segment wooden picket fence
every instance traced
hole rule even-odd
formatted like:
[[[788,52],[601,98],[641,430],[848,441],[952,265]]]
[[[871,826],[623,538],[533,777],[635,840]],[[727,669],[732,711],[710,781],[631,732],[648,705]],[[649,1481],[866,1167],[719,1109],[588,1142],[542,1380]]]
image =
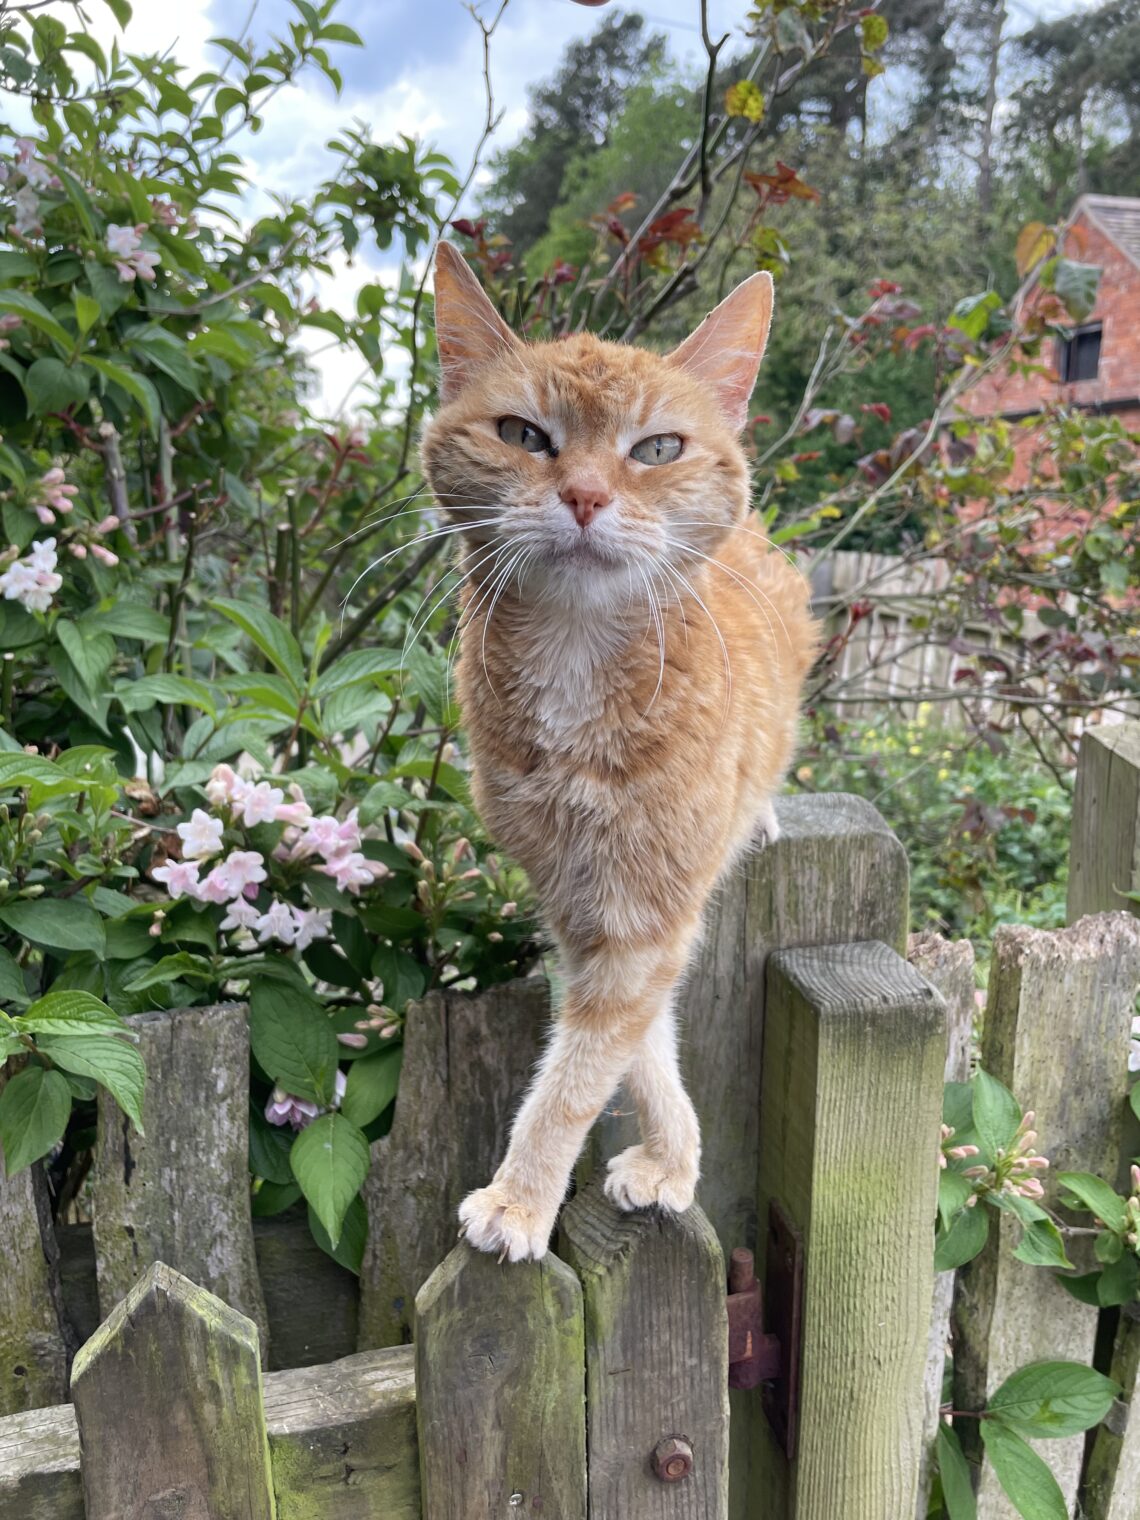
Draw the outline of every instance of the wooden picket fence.
[[[1014,1367],[1045,1356],[1106,1363],[1127,1391],[1095,1434],[1047,1445],[1073,1517],[1134,1520],[1140,1515],[1140,1416],[1131,1407],[1140,1359],[1140,1314],[1097,1315],[993,1241],[969,1267],[936,1280],[932,1260],[942,1082],[968,1073],[975,1006],[972,949],[927,934],[907,941],[907,859],[881,816],[854,796],[784,799],[779,843],[753,856],[724,888],[683,1001],[688,1085],[703,1121],[701,1204],[680,1218],[617,1214],[600,1193],[598,1172],[633,1124],[620,1094],[594,1133],[553,1251],[541,1264],[504,1265],[455,1243],[454,1207],[494,1166],[548,1020],[548,989],[535,978],[474,996],[433,995],[410,1018],[393,1130],[376,1144],[367,1190],[371,1233],[360,1282],[304,1244],[304,1220],[250,1221],[246,1180],[248,1046],[241,1007],[146,1014],[135,1021],[149,1075],[145,1141],[109,1102],[100,1109],[92,1226],[52,1230],[35,1169],[0,1185],[0,1520],[472,1520],[515,1513],[556,1520],[923,1520],[951,1326],[956,1408],[975,1408]],[[1042,1146],[1057,1166],[1117,1177],[1140,1144],[1127,1107],[1126,1053],[1140,965],[1140,928],[1121,892],[1140,889],[1140,724],[1086,734],[1075,803],[1068,930],[1003,929],[995,943],[979,1058],[1036,1111]],[[981,1520],[1014,1514],[987,1476],[978,1495]]]

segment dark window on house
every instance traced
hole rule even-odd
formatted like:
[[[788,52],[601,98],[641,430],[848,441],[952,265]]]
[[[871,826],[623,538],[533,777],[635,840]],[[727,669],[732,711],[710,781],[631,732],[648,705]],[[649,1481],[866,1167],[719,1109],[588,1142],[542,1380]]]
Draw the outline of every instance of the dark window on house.
[[[1098,372],[1102,338],[1102,324],[1095,324],[1074,330],[1068,337],[1060,340],[1058,367],[1061,381],[1066,383],[1095,379]]]

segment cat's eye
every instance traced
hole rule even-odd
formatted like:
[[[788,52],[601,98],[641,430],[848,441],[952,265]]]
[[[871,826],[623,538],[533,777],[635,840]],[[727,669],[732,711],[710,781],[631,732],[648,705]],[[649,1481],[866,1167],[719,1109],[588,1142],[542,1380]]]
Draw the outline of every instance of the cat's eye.
[[[522,448],[529,453],[554,452],[549,435],[533,424],[518,416],[507,416],[498,421],[498,434],[504,442]]]
[[[633,459],[648,465],[659,465],[675,461],[682,453],[683,441],[679,435],[672,433],[649,436],[635,444],[630,452]]]

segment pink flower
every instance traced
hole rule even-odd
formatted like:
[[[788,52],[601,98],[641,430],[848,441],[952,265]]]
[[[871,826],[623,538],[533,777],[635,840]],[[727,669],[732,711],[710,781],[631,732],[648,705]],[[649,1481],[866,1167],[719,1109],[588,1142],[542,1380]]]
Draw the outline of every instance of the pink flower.
[[[302,790],[295,782],[289,786],[289,794],[292,800],[279,806],[276,813],[276,821],[295,827],[305,827],[312,817],[312,810],[304,797]]]
[[[240,803],[249,789],[249,784],[236,774],[228,764],[220,764],[215,768],[205,786],[206,795],[213,806],[218,806],[230,803]]]
[[[39,232],[41,228],[40,211],[40,203],[35,191],[30,185],[24,185],[13,197],[16,214],[12,224],[14,230],[17,234],[26,235]]]
[[[351,1032],[339,1032],[336,1037],[339,1043],[349,1048],[356,1049],[363,1049],[367,1047],[368,1039],[367,1034]]]
[[[195,860],[172,861],[151,871],[153,879],[165,885],[171,899],[178,899],[184,896],[196,898],[199,892],[199,863]]]
[[[297,1132],[318,1117],[320,1111],[314,1103],[284,1092],[281,1088],[275,1086],[265,1109],[265,1117],[270,1124],[281,1126],[288,1124]]]
[[[276,939],[285,944],[292,944],[296,937],[297,927],[290,904],[280,901],[274,901],[266,912],[260,916],[255,926],[258,939],[263,945],[271,939]]]
[[[250,897],[256,894],[249,890],[268,879],[262,855],[255,851],[234,851],[210,875],[217,878],[227,894],[225,901],[243,895]]]
[[[368,860],[362,853],[352,852],[335,857],[317,869],[333,878],[341,890],[345,890],[355,894],[361,887],[368,886],[390,874],[389,869],[380,862]]]
[[[119,520],[115,514],[111,513],[95,525],[94,531],[99,534],[106,534],[117,530],[120,525]]]
[[[114,265],[121,282],[129,283],[133,282],[136,276],[134,266],[121,260],[115,260]]]
[[[109,224],[106,234],[105,243],[109,253],[129,258],[140,247],[143,225],[129,227],[116,224]]]
[[[318,853],[331,861],[360,848],[362,836],[357,819],[357,809],[354,808],[343,821],[329,815],[312,818],[308,823],[300,840],[293,852],[294,858],[299,859]]]
[[[146,230],[146,223],[141,223],[131,227],[109,224],[105,240],[108,251],[115,256],[115,266],[121,281],[130,282],[137,276],[148,282],[154,281],[154,269],[161,262],[158,254],[142,249],[141,236]]]
[[[55,523],[55,516],[51,509],[45,505],[35,505],[34,512],[41,524],[49,526]]]
[[[260,823],[276,821],[277,811],[284,800],[284,792],[262,780],[245,792],[240,804],[240,816],[246,827],[253,827]]]
[[[76,542],[72,542],[67,546],[70,554],[74,557],[80,560],[86,559],[88,551],[86,545]]]
[[[188,859],[204,859],[221,852],[224,826],[221,820],[213,817],[197,807],[192,813],[189,823],[179,824],[176,830],[182,842],[184,857]]]
[[[200,884],[198,896],[201,901],[219,905],[230,903],[233,898],[241,895],[232,891],[223,867],[219,865],[214,867]]]
[[[100,562],[109,567],[113,567],[119,563],[119,556],[102,544],[91,544],[91,552]]]
[[[57,188],[60,182],[45,162],[36,156],[35,150],[37,145],[28,138],[18,138],[16,142],[16,169],[23,174],[29,185],[34,186],[38,189]]]
[[[52,538],[34,542],[28,555],[9,564],[0,576],[0,592],[5,599],[19,601],[28,611],[45,612],[50,608],[53,596],[62,586],[62,578],[56,571],[56,539]]]
[[[298,950],[305,950],[315,939],[328,937],[331,920],[331,910],[318,909],[304,910],[293,907],[296,924],[296,932],[295,945]]]
[[[261,916],[257,908],[240,896],[229,904],[228,909],[219,926],[222,931],[230,931],[239,929],[252,930]]]
[[[179,217],[177,207],[170,200],[158,197],[152,197],[150,204],[155,217],[164,227],[171,228],[177,227],[179,223]]]

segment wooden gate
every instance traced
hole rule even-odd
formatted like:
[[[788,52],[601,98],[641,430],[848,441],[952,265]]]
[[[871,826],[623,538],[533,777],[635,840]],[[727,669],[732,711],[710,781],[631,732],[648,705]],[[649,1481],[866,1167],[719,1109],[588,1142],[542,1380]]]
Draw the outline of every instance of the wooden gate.
[[[121,1125],[110,1103],[101,1117],[96,1196],[114,1196],[113,1229],[96,1226],[94,1258],[105,1319],[73,1358],[68,1403],[60,1403],[69,1319],[29,1175],[0,1185],[0,1229],[20,1250],[0,1283],[0,1396],[12,1412],[0,1421],[0,1520],[465,1520],[510,1514],[565,1520],[903,1520],[925,1515],[950,1313],[965,1354],[957,1374],[985,1393],[1018,1362],[1043,1354],[1092,1358],[1097,1312],[1053,1303],[1040,1273],[1032,1327],[1007,1264],[981,1261],[935,1282],[932,1251],[943,1077],[965,1075],[974,1005],[971,949],[926,935],[907,946],[907,862],[880,815],[855,797],[786,798],[778,844],[754,856],[725,887],[684,997],[687,1077],[705,1135],[701,1203],[679,1219],[614,1211],[599,1190],[603,1160],[627,1141],[631,1121],[620,1093],[594,1135],[551,1253],[541,1264],[503,1265],[454,1242],[455,1203],[498,1162],[510,1109],[541,1043],[547,992],[535,979],[474,997],[434,996],[409,1021],[397,1121],[376,1148],[367,1189],[371,1231],[357,1302],[359,1352],[314,1366],[264,1372],[265,1351],[283,1337],[261,1250],[231,1195],[241,1184],[243,1095],[179,1112],[174,1150],[155,1124],[124,1166]],[[1068,1164],[1102,1171],[1132,1143],[1122,1129],[1123,1062],[1140,962],[1140,932],[1129,913],[1106,913],[1055,934],[1011,929],[996,941],[982,1061],[1014,1086],[1029,1081],[1041,1128]],[[1140,731],[1089,736],[1078,798],[1073,915],[1123,904],[1115,889],[1139,886]],[[1083,1469],[1096,1520],[1125,1520],[1140,1459],[1140,1421],[1125,1398],[1091,1443],[1051,1443],[1071,1514]],[[162,1014],[160,1039],[142,1039],[155,1093],[184,1079],[168,1065],[243,1058],[240,1009]],[[220,1123],[228,1138],[209,1250],[179,1210],[209,1207],[178,1180],[179,1163]],[[1099,1066],[1083,1071],[1081,1105],[1067,1098],[1058,1031],[1092,1020]],[[329,1296],[299,1276],[289,1312],[317,1324]],[[1136,1322],[1121,1317],[1117,1369],[1135,1378]],[[1095,875],[1109,839],[1129,857],[1108,888]],[[995,1520],[1013,1513],[983,1483],[978,1515]]]

